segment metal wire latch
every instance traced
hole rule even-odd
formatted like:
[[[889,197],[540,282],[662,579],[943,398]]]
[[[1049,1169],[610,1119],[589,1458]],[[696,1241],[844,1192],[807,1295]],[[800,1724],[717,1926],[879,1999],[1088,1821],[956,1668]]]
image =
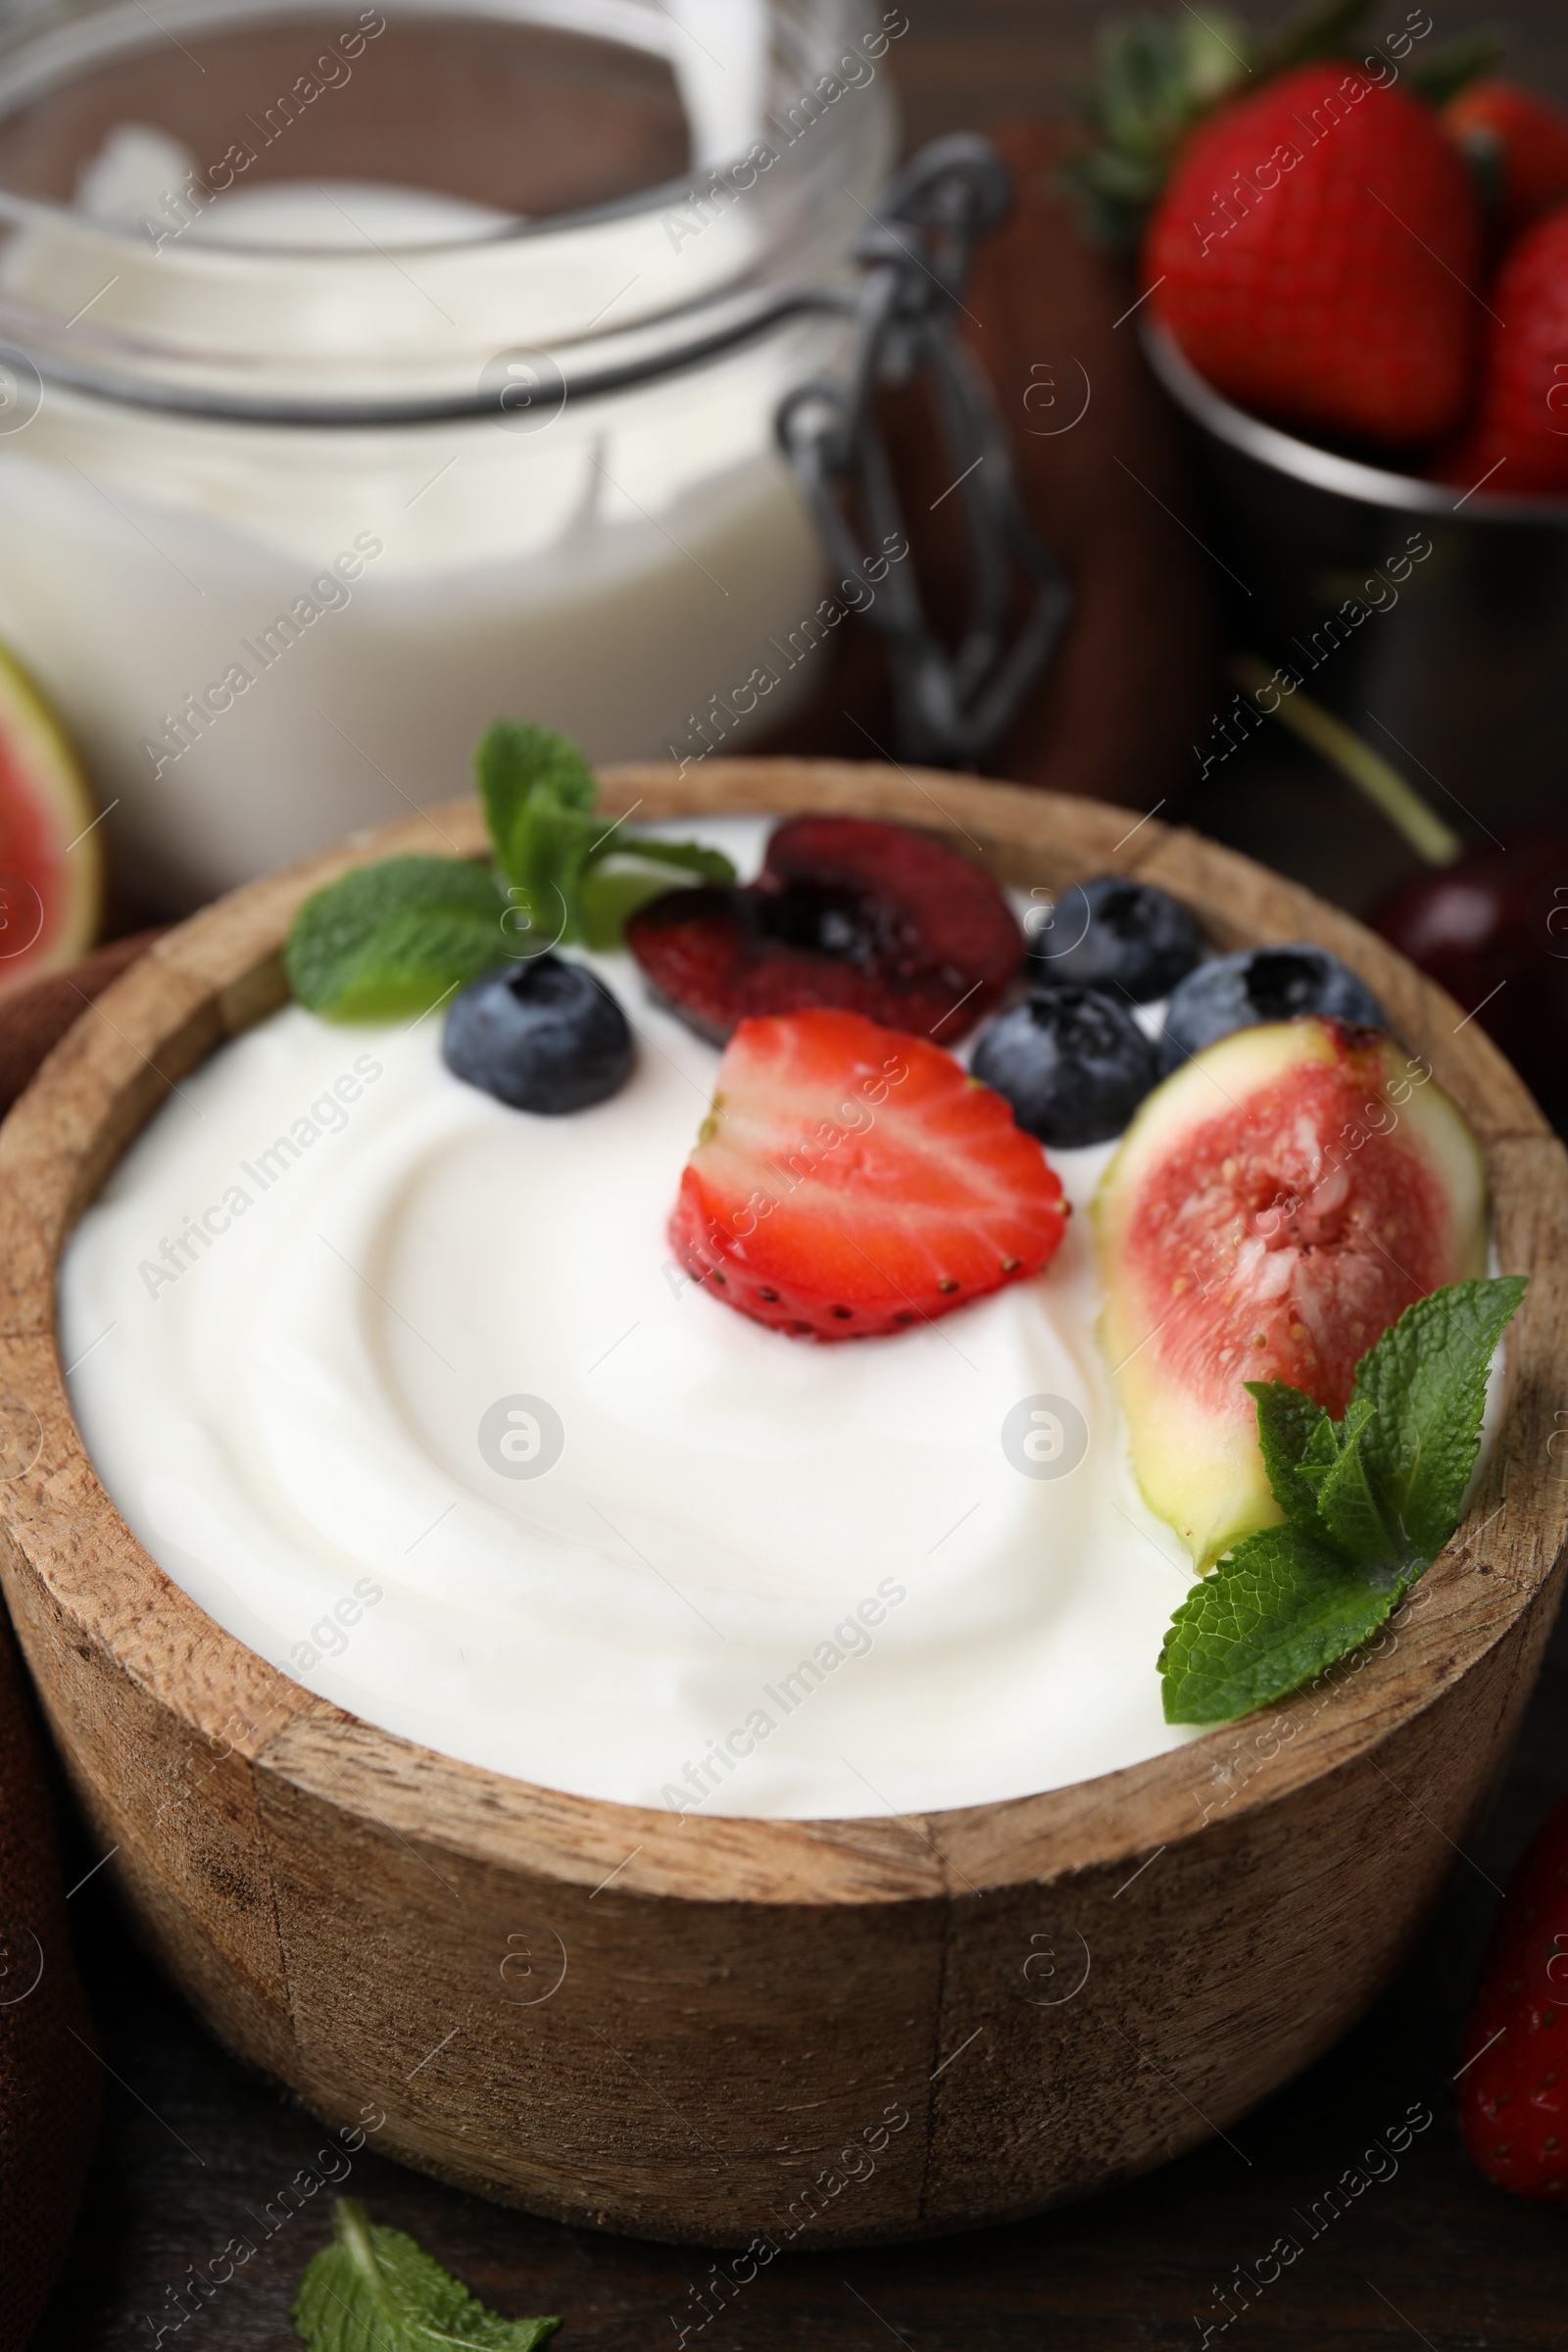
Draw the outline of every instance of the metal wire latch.
[[[777,434],[836,564],[852,572],[864,561],[855,533],[858,514],[881,547],[906,535],[891,461],[877,420],[875,393],[928,375],[966,530],[970,585],[969,611],[956,648],[950,651],[927,616],[912,563],[888,573],[865,617],[887,642],[899,748],[906,756],[949,766],[974,764],[1004,736],[1059,642],[1073,598],[1061,565],[1024,516],[1007,438],[988,383],[958,335],[956,322],[974,242],[1000,225],[1012,204],[1011,176],[989,140],[957,133],[929,144],[889,183],[877,222],[854,249],[866,273],[855,290],[827,300],[858,321],[858,343],[845,380],[814,378],[794,389],[779,406]],[[1009,638],[1021,577],[1028,602]]]

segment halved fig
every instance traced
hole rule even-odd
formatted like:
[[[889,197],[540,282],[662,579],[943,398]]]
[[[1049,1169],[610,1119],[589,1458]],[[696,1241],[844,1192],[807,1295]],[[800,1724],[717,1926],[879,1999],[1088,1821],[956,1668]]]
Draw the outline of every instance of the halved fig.
[[[900,825],[859,818],[806,816],[781,823],[769,839],[763,870],[749,887],[685,889],[663,893],[626,924],[625,938],[656,994],[702,1035],[723,1044],[743,1018],[781,1016],[815,1008],[854,1011],[879,1024],[952,1044],[994,1008],[1020,966],[1026,943],[1002,892],[991,878],[932,837]]]
[[[1481,1152],[1462,1115],[1421,1063],[1383,1033],[1313,1016],[1241,1030],[1200,1053],[1147,1097],[1102,1179],[1091,1210],[1104,1299],[1102,1334],[1125,1412],[1135,1471],[1150,1505],[1180,1532],[1200,1572],[1245,1534],[1279,1520],[1257,1445],[1255,1407],[1243,1382],[1282,1380],[1305,1392],[1337,1417],[1344,1414],[1357,1361],[1408,1305],[1437,1288],[1486,1272],[1487,1190]]]

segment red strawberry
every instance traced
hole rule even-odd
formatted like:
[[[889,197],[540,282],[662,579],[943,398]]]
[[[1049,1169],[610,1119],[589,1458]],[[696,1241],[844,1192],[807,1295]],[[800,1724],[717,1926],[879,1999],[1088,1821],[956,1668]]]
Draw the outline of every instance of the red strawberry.
[[[1146,237],[1143,271],[1156,307],[1194,367],[1219,390],[1247,408],[1318,431],[1389,443],[1435,439],[1457,426],[1468,395],[1480,307],[1473,293],[1480,249],[1480,214],[1465,170],[1427,107],[1338,63],[1298,68],[1215,116],[1184,148]]]
[[[1475,159],[1488,183],[1496,181],[1496,220],[1504,235],[1509,237],[1544,209],[1568,197],[1568,113],[1546,99],[1504,80],[1486,78],[1467,85],[1443,111],[1443,126],[1464,156]]]
[[[1474,424],[1435,466],[1436,477],[1471,490],[1485,480],[1488,493],[1568,493],[1568,207],[1545,216],[1522,235],[1504,259],[1488,300],[1494,317],[1488,324],[1480,405]]]
[[[1547,1819],[1513,1875],[1489,1947],[1466,2034],[1461,2116],[1467,2146],[1477,2166],[1499,2185],[1525,2195],[1568,2202],[1568,1800],[1562,1801]]]
[[[1059,1179],[1001,1096],[974,1082],[945,1051],[849,1012],[813,1010],[741,1022],[720,1062],[711,1110],[685,1170],[669,1230],[675,1254],[718,1298],[772,1328],[824,1342],[884,1335],[940,1316],[1040,1269],[1063,1238],[1067,1214]]]
[[[959,1038],[994,1006],[1018,969],[1025,949],[1019,927],[996,883],[945,845],[906,827],[858,818],[815,816],[793,819],[774,829],[761,875],[748,889],[685,889],[659,896],[627,923],[626,939],[656,992],[702,1034],[721,1043],[742,1019],[833,1005],[929,1037]]]

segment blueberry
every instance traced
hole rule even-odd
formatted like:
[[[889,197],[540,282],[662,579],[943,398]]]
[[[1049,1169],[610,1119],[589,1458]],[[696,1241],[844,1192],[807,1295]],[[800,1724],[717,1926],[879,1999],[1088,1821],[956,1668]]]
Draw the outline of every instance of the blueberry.
[[[1158,1076],[1156,1050],[1124,1004],[1097,991],[1077,986],[1038,990],[1027,1002],[1002,1014],[982,1035],[971,1062],[971,1073],[1010,1102],[1018,1125],[1050,1147],[1072,1148],[1102,1143],[1121,1133]]]
[[[1316,1013],[1351,1024],[1387,1027],[1386,1014],[1365,984],[1330,952],[1308,942],[1236,953],[1201,964],[1174,992],[1168,1008],[1161,1053],[1163,1070],[1171,1071],[1194,1053],[1244,1027]]]
[[[1181,904],[1159,888],[1114,875],[1100,875],[1061,893],[1047,924],[1031,936],[1030,955],[1039,984],[1082,986],[1110,991],[1140,1004],[1166,996],[1200,960],[1203,943],[1193,917]]]
[[[585,965],[545,953],[495,970],[466,987],[452,1004],[445,1025],[442,1054],[453,1074],[515,1108],[550,1115],[573,1112],[610,1097],[622,1086],[632,1067],[633,1048],[628,1022],[614,997]]]

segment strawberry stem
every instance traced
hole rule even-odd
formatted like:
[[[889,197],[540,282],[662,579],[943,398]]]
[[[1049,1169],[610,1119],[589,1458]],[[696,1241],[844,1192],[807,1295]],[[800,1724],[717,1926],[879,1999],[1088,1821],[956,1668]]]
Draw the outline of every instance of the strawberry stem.
[[[1275,695],[1274,706],[1267,713],[1288,727],[1348,778],[1372,803],[1421,858],[1436,866],[1451,864],[1461,857],[1464,846],[1459,836],[1443,820],[1401,773],[1360,736],[1298,688],[1288,696]],[[1241,650],[1230,658],[1230,675],[1255,700],[1272,684],[1275,674],[1257,656]]]

